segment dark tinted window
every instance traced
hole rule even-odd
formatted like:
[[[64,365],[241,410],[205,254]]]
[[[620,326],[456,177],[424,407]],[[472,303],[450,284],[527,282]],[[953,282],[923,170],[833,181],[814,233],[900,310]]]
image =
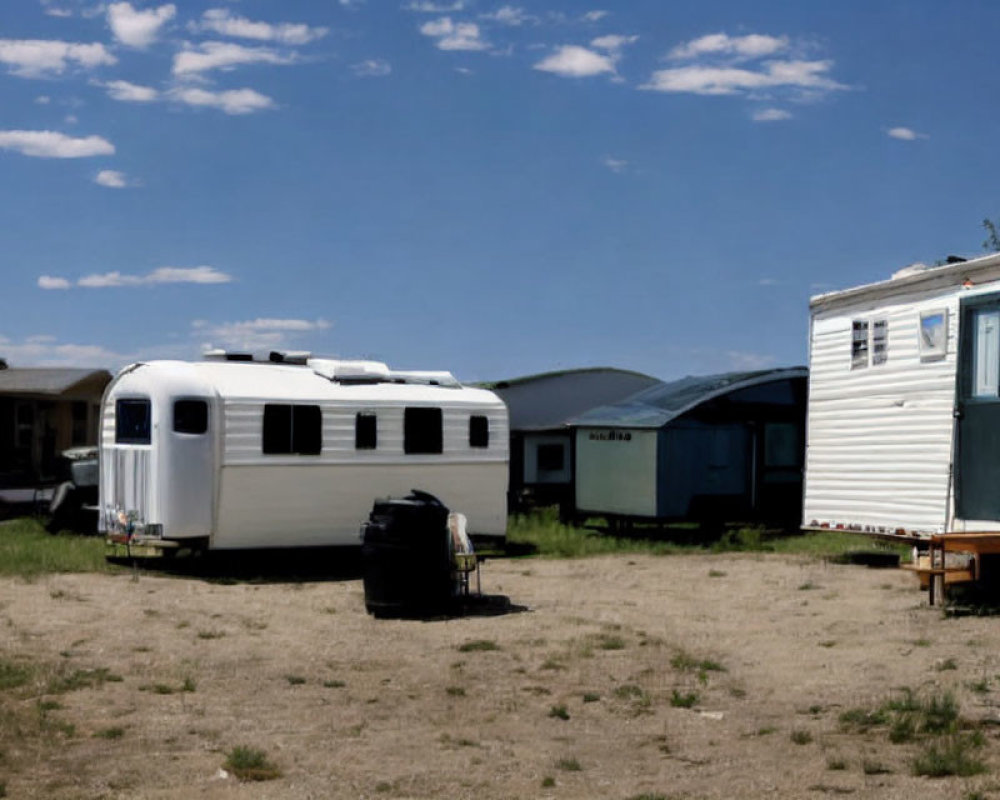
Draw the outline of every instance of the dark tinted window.
[[[563,469],[565,463],[564,444],[545,444],[539,446],[537,450],[537,468],[541,471],[558,471]]]
[[[264,409],[262,448],[264,454],[292,454],[315,455],[320,453],[322,444],[321,427],[321,413],[318,406],[298,406],[271,404],[266,404]]]
[[[149,399],[118,399],[116,403],[116,431],[115,442],[123,444],[151,444],[151,407]]]
[[[483,416],[471,416],[469,422],[469,446],[475,448],[487,448],[489,445],[489,422],[487,417]]]
[[[408,454],[422,454],[441,453],[443,449],[442,424],[442,412],[440,408],[414,408],[405,408],[404,415],[404,452]]]
[[[179,400],[174,403],[173,418],[173,430],[178,433],[195,434],[202,434],[206,432],[208,427],[208,403],[203,400]]]
[[[373,414],[368,414],[358,413],[356,417],[355,444],[356,449],[377,449],[377,417]]]

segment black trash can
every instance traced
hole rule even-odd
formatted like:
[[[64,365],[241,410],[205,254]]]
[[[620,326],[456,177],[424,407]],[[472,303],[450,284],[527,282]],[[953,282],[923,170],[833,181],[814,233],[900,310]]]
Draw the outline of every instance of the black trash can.
[[[447,611],[452,601],[451,563],[447,522],[449,511],[437,498],[427,493],[414,490],[406,498],[377,500],[364,527],[362,553],[365,604],[367,611],[377,617],[393,616],[408,617],[432,615]]]

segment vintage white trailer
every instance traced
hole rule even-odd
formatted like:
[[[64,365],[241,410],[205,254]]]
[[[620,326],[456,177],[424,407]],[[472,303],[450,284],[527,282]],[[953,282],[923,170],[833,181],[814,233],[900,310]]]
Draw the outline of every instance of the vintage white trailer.
[[[923,541],[939,534],[1000,531],[1000,253],[934,268],[917,265],[899,271],[887,281],[817,296],[811,299],[808,418],[803,527],[840,529]]]
[[[273,354],[265,364],[232,354],[217,353],[203,362],[156,361],[128,366],[110,384],[103,399],[100,453],[100,529],[108,534],[109,544],[128,545],[128,552],[150,554],[178,548],[207,549],[272,548],[360,544],[360,529],[377,497],[406,495],[412,488],[430,492],[467,517],[469,533],[492,537],[505,537],[509,439],[506,406],[493,392],[461,386],[449,373],[392,371],[378,362],[353,362]]]

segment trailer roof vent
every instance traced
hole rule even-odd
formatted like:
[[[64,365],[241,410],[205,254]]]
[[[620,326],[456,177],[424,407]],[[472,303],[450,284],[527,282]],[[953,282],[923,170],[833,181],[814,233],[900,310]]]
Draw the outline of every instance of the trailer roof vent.
[[[329,380],[341,382],[380,382],[389,380],[390,372],[388,366],[382,362],[358,360],[345,360],[310,358],[307,363],[317,374]]]
[[[271,351],[268,356],[268,360],[273,363],[301,365],[306,365],[311,355],[309,351]]]
[[[248,352],[239,352],[227,351],[220,349],[207,350],[203,354],[203,359],[211,361],[253,362],[253,354]]]
[[[893,273],[891,277],[893,280],[907,277],[918,274],[932,268],[931,266],[920,262],[916,262],[900,269]]]

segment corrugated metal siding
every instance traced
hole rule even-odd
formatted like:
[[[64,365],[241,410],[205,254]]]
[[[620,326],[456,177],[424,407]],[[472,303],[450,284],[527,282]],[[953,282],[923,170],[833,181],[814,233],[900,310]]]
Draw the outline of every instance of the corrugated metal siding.
[[[384,403],[339,405],[320,404],[322,415],[322,453],[317,456],[262,456],[263,405],[260,401],[224,401],[224,465],[267,464],[287,463],[301,465],[304,459],[318,463],[398,463],[403,455],[403,407],[395,403],[389,405]],[[427,455],[406,455],[406,461],[435,463],[464,462],[490,462],[507,459],[509,432],[506,410],[499,406],[480,408],[470,404],[458,405],[437,404],[442,409],[443,425],[443,453]],[[355,450],[355,418],[359,411],[376,414],[378,419],[377,450]],[[474,415],[487,416],[489,423],[489,445],[486,449],[469,447],[469,418]]]
[[[106,530],[103,516],[106,509],[137,512],[140,520],[147,522],[157,522],[154,518],[156,510],[153,506],[152,448],[147,446],[115,445],[115,404],[109,401],[102,411],[100,446],[100,467],[99,502],[102,530]]]
[[[904,297],[889,305],[860,304],[852,310],[818,311],[812,321],[804,513],[804,524],[893,532],[900,528],[913,532],[930,533],[944,530],[948,514],[954,399],[957,360],[958,296],[953,293],[945,297],[922,298]],[[851,369],[852,320],[887,319],[887,362],[858,369]],[[948,309],[947,355],[936,361],[920,361],[919,324],[921,311]]]

